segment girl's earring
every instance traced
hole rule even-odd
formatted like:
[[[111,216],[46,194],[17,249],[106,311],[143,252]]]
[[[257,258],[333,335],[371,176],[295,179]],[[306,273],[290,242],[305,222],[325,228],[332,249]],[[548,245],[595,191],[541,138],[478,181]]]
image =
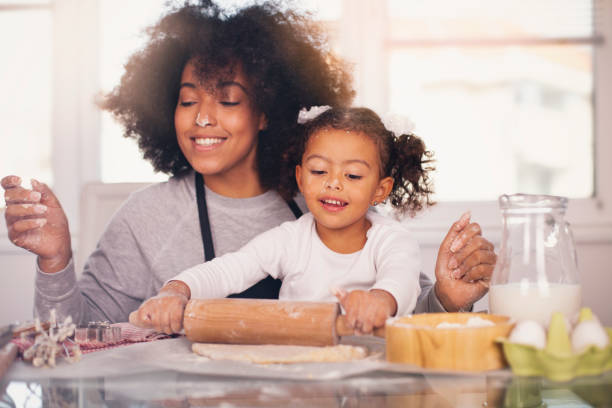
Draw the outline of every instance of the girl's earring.
[[[377,201],[373,201],[373,204],[371,205],[376,206],[378,205],[378,202]]]

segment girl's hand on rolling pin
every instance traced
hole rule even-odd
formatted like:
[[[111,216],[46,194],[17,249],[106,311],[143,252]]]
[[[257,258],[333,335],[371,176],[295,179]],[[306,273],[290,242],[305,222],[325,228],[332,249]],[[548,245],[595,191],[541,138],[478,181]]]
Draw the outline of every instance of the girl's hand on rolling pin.
[[[158,331],[168,334],[177,333],[182,330],[184,310],[190,298],[190,290],[188,286],[181,281],[170,281],[163,287],[157,295],[144,301],[137,311],[132,312],[129,317],[130,323],[136,326],[147,328],[152,328]]]
[[[383,327],[387,318],[395,314],[397,308],[397,304],[393,296],[389,292],[382,290],[374,289],[369,291],[357,290],[348,292],[341,290],[336,290],[336,296],[339,300],[346,313],[346,321],[359,334],[371,334],[375,328]]]
[[[11,175],[3,178],[0,182],[5,191],[4,196],[6,204],[5,217],[9,238],[14,244],[38,255],[38,265],[43,272],[54,273],[62,270],[67,266],[72,256],[70,234],[67,218],[59,202],[49,187],[43,183],[32,180],[32,190],[21,187],[21,178]]]

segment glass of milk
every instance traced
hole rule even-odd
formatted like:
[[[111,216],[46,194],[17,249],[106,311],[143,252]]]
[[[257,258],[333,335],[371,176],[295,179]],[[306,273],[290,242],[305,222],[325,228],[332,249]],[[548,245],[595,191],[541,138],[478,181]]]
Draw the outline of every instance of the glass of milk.
[[[564,218],[568,200],[564,197],[544,195],[514,194],[500,196],[499,201],[503,224],[502,236],[498,259],[492,276],[489,294],[489,308],[491,313],[511,316],[517,320],[526,319],[536,320],[547,326],[552,312],[561,311],[571,320],[579,310],[581,305],[581,292],[575,247],[572,234],[569,225]]]

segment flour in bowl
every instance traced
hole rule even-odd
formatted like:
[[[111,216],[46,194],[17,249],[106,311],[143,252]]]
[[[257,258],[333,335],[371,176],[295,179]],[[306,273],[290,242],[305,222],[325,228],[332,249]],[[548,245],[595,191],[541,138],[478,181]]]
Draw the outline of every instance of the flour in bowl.
[[[435,327],[440,329],[455,328],[469,328],[488,327],[496,325],[491,321],[477,316],[475,317],[470,317],[465,324],[458,323],[442,322]]]

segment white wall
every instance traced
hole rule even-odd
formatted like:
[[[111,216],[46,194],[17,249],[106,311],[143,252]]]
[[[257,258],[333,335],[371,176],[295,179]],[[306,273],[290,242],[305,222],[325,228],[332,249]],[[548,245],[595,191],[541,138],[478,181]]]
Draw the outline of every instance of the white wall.
[[[15,251],[0,253],[0,326],[19,320],[19,321],[31,319],[33,311],[34,281],[34,268],[35,256],[29,254],[24,250]],[[5,240],[6,236],[1,238]]]

